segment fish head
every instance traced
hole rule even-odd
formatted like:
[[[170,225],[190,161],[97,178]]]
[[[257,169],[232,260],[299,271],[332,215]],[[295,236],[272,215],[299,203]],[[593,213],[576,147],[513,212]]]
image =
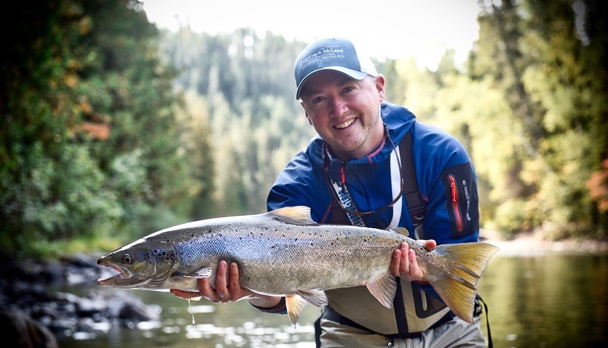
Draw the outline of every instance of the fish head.
[[[106,278],[97,280],[98,285],[122,288],[133,288],[162,289],[165,281],[171,274],[176,262],[176,254],[171,244],[163,241],[159,241],[151,242],[144,239],[135,242],[107,254],[98,259],[98,265],[112,268],[119,273]]]

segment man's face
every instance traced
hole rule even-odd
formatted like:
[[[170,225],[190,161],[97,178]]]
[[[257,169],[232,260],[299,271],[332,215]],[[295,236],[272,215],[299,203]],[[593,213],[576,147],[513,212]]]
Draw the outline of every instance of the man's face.
[[[380,104],[384,99],[384,78],[381,74],[376,77],[367,76],[362,80],[353,79],[346,75],[335,71],[328,70],[316,73],[307,79],[301,94],[302,104],[308,119],[318,133],[330,146],[335,155],[342,160],[358,159],[370,154],[381,144],[384,134],[384,130],[380,115]]]

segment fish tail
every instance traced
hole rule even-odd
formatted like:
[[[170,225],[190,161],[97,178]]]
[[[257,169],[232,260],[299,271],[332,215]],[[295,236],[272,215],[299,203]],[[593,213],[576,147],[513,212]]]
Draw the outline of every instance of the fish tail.
[[[469,323],[473,323],[473,312],[477,290],[476,285],[490,259],[500,249],[492,244],[480,242],[474,243],[466,243],[445,245],[441,245],[436,248],[437,254],[450,259],[450,262],[442,263],[448,266],[447,272],[441,272],[441,274],[446,274],[446,276],[429,281],[437,293],[454,314]]]

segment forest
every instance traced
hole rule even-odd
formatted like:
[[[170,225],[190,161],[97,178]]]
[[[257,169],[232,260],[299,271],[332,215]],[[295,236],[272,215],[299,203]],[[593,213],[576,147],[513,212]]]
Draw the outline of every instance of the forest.
[[[4,35],[8,51],[0,55],[0,251],[10,254],[55,255],[70,252],[112,249],[132,239],[178,223],[209,217],[264,212],[266,195],[280,170],[315,135],[294,95],[293,62],[306,43],[286,40],[280,33],[259,34],[246,27],[229,34],[198,33],[185,26],[177,32],[161,31],[149,22],[138,0],[54,0],[10,3],[3,16],[12,18],[10,32]],[[543,230],[546,239],[581,238],[600,240],[608,237],[608,32],[607,3],[600,0],[479,1],[479,38],[464,65],[454,63],[454,51],[448,49],[435,71],[420,67],[414,60],[376,59],[377,68],[387,78],[387,100],[410,108],[421,122],[435,125],[458,137],[472,157],[479,180],[481,226],[508,237],[523,232]]]

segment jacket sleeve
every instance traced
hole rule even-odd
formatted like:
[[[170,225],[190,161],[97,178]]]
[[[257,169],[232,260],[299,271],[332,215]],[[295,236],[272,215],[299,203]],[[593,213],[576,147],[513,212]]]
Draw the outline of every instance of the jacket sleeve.
[[[477,180],[474,168],[464,147],[456,138],[442,131],[426,126],[417,126],[414,147],[414,156],[418,183],[421,193],[426,199],[425,215],[423,229],[424,233],[419,238],[436,240],[438,244],[447,244],[478,241],[479,223]]]
[[[308,152],[302,151],[295,156],[278,176],[269,193],[267,199],[267,208],[269,211],[288,206],[305,206],[310,207],[312,219],[318,222],[322,220],[330,203],[330,198],[329,194],[326,190],[326,185],[322,173],[313,167],[313,163],[316,159],[312,159]]]
[[[428,141],[416,156],[421,156],[425,161],[417,161],[417,173],[419,184],[422,183],[421,192],[427,199],[423,229],[422,239],[433,239],[439,244],[449,244],[478,241],[479,231],[479,220],[477,179],[474,168],[463,145],[453,137],[444,133],[433,135],[428,147]],[[439,299],[439,297],[431,286],[423,283],[418,285],[421,289]]]

